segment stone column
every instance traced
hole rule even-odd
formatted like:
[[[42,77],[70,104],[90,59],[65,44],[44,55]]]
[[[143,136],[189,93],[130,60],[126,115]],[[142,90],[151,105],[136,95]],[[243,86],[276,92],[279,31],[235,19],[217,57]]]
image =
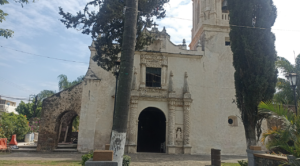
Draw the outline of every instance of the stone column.
[[[146,63],[143,63],[142,61],[141,66],[140,81],[140,87],[145,87],[146,86],[145,81],[146,83]]]
[[[167,66],[165,65],[163,65],[161,71],[161,84],[163,89],[167,88],[166,87],[166,74]]]
[[[191,105],[190,101],[184,101],[184,130],[183,128],[184,134],[184,145],[190,145],[190,103]]]
[[[168,119],[168,154],[175,154],[175,100],[171,100],[173,99],[169,100],[169,104]]]
[[[184,154],[191,154],[191,150],[190,137],[190,110],[191,100],[185,100],[184,103],[184,107],[183,109],[184,113],[183,117],[184,121],[183,130],[184,150]]]
[[[129,133],[128,148],[128,152],[131,153],[136,153],[137,143],[137,120],[138,122],[137,116],[138,98],[132,96],[130,104],[129,126]]]

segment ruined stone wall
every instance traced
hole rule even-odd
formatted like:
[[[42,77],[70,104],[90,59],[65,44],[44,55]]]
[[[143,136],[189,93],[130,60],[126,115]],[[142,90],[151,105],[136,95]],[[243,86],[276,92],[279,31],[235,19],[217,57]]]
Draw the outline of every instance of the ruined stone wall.
[[[58,93],[48,98],[43,101],[41,119],[41,123],[38,142],[37,151],[51,151],[56,148],[58,141],[58,134],[60,125],[64,116],[70,111],[74,112],[78,115],[80,115],[81,104],[82,92],[82,83],[81,83]]]
[[[66,132],[67,130],[67,138],[66,142],[71,142],[72,130],[72,123],[74,119],[78,114],[74,111],[70,111],[66,113],[65,113],[61,119],[60,121],[61,126],[61,130],[59,131],[61,131],[60,135],[59,142],[63,142],[65,137]]]

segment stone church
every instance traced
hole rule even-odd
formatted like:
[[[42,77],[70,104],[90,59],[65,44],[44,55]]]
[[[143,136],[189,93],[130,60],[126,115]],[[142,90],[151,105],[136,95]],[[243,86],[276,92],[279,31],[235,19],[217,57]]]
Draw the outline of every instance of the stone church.
[[[229,33],[230,29],[228,12],[224,7],[224,0],[193,0],[193,17],[192,40],[188,50],[185,41],[179,45],[172,44],[170,36],[164,27],[162,31],[154,27],[149,31],[158,35],[155,42],[141,50],[135,52],[133,77],[126,146],[125,152],[131,153],[144,152],[152,152],[172,154],[210,154],[211,148],[221,149],[223,154],[239,155],[245,154],[246,144],[244,130],[237,107],[233,100],[235,96],[233,57],[230,46]],[[89,67],[83,82],[70,88],[60,92],[44,100],[43,104],[42,121],[37,150],[43,151],[54,150],[60,142],[70,142],[72,134],[72,122],[76,116],[80,116],[80,122],[78,135],[77,150],[81,152],[86,152],[97,149],[104,149],[105,144],[109,144],[113,121],[114,99],[116,79],[112,72],[105,71],[90,59]],[[91,58],[95,55],[95,49],[92,44],[89,48],[91,52]]]

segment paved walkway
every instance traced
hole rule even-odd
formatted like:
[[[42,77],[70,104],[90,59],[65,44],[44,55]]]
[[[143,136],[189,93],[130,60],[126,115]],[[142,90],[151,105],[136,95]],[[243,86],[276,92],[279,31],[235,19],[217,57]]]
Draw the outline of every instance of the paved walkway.
[[[210,165],[210,155],[170,155],[166,154],[148,153],[139,153],[137,154],[128,154],[132,157],[132,162],[131,166],[201,166]],[[58,161],[64,161],[68,160],[79,161],[81,160],[82,153],[51,153],[21,152],[14,152],[0,155],[0,160],[35,160]],[[222,156],[222,162],[231,163],[237,163],[238,160],[246,160],[246,156]]]

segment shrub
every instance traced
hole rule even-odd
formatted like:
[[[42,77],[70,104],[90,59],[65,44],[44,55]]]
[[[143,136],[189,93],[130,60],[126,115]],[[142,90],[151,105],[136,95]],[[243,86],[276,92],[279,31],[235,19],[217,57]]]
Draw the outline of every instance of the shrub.
[[[122,166],[130,166],[131,158],[130,156],[126,155],[124,155],[123,158],[123,162]]]
[[[28,122],[25,116],[23,115],[19,115],[12,113],[3,113],[0,120],[0,132],[2,136],[3,137],[8,138],[9,141],[14,133],[15,134],[17,135],[17,140],[22,140],[29,129]]]
[[[31,118],[29,121],[30,132],[39,132],[40,120],[40,118],[38,117],[34,117],[36,118]]]
[[[81,159],[82,158],[81,164],[83,165],[81,166],[84,166],[86,161],[87,161],[91,158],[93,158],[93,151],[89,152],[88,154],[82,155]]]
[[[238,161],[238,162],[240,165],[241,166],[248,166],[248,162],[243,160],[242,161]]]
[[[86,161],[87,161],[92,158],[93,158],[93,151],[89,152],[88,154],[82,155],[82,160],[81,162],[82,166],[84,166]],[[123,162],[122,166],[130,166],[131,158],[130,156],[126,155],[124,155],[123,158]]]

